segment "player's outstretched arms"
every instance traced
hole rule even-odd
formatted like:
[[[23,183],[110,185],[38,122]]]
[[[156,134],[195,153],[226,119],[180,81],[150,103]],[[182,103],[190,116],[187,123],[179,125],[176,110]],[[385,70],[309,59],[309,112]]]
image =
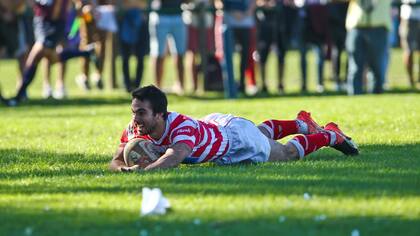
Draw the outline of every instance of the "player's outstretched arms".
[[[148,166],[144,169],[145,171],[157,169],[161,169],[172,168],[177,166],[187,157],[191,154],[192,150],[193,149],[186,144],[184,143],[176,143],[176,144],[166,150],[165,154],[164,154],[155,162],[154,162]]]
[[[123,152],[124,154],[124,146],[120,146],[117,150],[111,162],[110,161],[109,169],[112,171],[124,171],[126,168],[130,168],[128,167],[127,167],[124,161]]]

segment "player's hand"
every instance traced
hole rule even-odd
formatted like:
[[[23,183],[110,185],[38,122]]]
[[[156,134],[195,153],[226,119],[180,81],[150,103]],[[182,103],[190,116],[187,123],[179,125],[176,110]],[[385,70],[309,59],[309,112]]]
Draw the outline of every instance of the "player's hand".
[[[130,167],[124,166],[120,168],[121,172],[131,172],[140,171],[142,170],[139,165],[134,165]]]

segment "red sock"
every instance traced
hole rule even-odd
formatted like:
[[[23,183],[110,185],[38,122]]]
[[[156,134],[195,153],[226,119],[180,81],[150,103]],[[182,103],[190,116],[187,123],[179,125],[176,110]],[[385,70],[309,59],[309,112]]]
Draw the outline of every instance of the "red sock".
[[[299,155],[299,157],[302,158],[307,155],[325,146],[329,146],[330,142],[330,134],[327,132],[323,133],[322,133],[307,135],[300,135],[295,137],[288,142],[292,144],[297,148]]]
[[[277,140],[282,138],[291,134],[297,134],[298,132],[298,126],[296,121],[294,120],[267,120],[260,124],[259,127],[263,127],[269,132],[271,140],[272,139]]]

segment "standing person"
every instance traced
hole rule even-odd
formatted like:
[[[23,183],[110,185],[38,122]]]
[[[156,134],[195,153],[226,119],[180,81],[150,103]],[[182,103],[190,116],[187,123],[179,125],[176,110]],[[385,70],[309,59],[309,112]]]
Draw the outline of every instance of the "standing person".
[[[162,79],[164,71],[164,62],[166,50],[167,39],[171,39],[168,42],[170,52],[175,60],[177,80],[175,87],[175,92],[181,94],[184,92],[184,55],[186,51],[187,41],[187,28],[183,21],[181,5],[186,0],[151,0],[150,7],[149,23],[150,43],[150,53],[152,60],[152,66],[154,70],[154,74],[155,82],[158,87],[162,87]]]
[[[348,6],[348,2],[332,2],[327,5],[328,13],[328,26],[330,34],[331,40],[331,47],[332,45],[331,55],[332,75],[333,79],[336,83],[336,91],[345,91],[345,86],[344,81],[340,80],[341,64],[342,66],[341,55],[344,50],[345,52],[346,27],[345,29],[345,17],[342,17],[347,14]],[[348,68],[342,68],[346,71]]]
[[[51,97],[58,100],[61,100],[67,97],[67,91],[65,86],[65,82],[66,64],[63,62],[58,62],[58,76],[55,82],[55,90],[52,89],[51,84],[51,72],[53,63],[45,57],[44,62],[44,79],[43,86],[42,97],[46,99],[51,98]],[[65,18],[65,29],[64,34],[67,35],[70,30],[70,26],[74,19],[74,9],[70,9],[72,10],[67,12],[67,16]],[[69,46],[68,42],[66,37],[63,37],[60,41],[56,47],[56,51],[62,51],[64,48]]]
[[[386,68],[384,68],[388,44],[388,33],[391,28],[391,0],[350,0],[346,21],[347,34],[346,45],[349,60],[348,77],[348,81],[347,91],[349,95],[358,95],[364,93],[363,84],[363,74],[366,64],[372,72],[374,78],[373,93],[384,93],[383,85],[385,77]]]
[[[6,0],[0,0],[0,12],[1,10],[0,19],[0,48],[5,50],[7,57],[15,57],[17,53],[19,45],[18,44],[18,25],[17,12],[20,6],[23,2],[23,0],[18,1]]]
[[[188,28],[188,39],[186,59],[187,68],[191,72],[191,76],[193,84],[193,91],[198,92],[198,76],[200,71],[205,74],[203,65],[205,60],[211,55],[214,55],[215,50],[214,25],[214,15],[212,11],[214,6],[214,0],[192,0],[188,5],[189,10],[184,12],[184,18]],[[198,60],[199,56],[204,57],[200,61]]]
[[[80,19],[80,42],[79,46],[80,50],[87,50],[94,46],[96,56],[95,61],[95,72],[90,75],[90,58],[81,58],[82,71],[83,72],[76,77],[76,82],[82,89],[87,90],[91,89],[90,81],[92,80],[95,84],[98,89],[103,89],[103,82],[102,77],[105,57],[105,53],[106,31],[97,28],[96,23],[95,17],[97,14],[95,11],[98,4],[107,4],[103,1],[87,0],[75,0],[75,8]]]
[[[326,54],[326,45],[329,39],[329,33],[327,29],[328,19],[328,12],[326,6],[318,0],[307,0],[304,5],[299,5],[299,21],[298,25],[299,31],[299,49],[301,60],[300,58],[301,64],[300,63],[302,80],[301,91],[303,92],[307,92],[307,54],[309,47],[313,46],[316,55],[317,75],[317,86],[316,90],[320,93],[324,92],[324,65]]]
[[[257,46],[259,57],[260,69],[262,82],[263,84],[262,89],[263,93],[268,91],[267,84],[266,65],[268,57],[272,44],[276,45],[277,61],[277,65],[278,91],[280,94],[284,93],[284,83],[285,61],[286,53],[290,43],[292,31],[297,14],[297,9],[281,0],[258,0],[256,14],[258,37]]]
[[[33,16],[29,10],[28,1],[24,0],[0,0],[0,10],[2,13],[0,16],[0,48],[5,45],[8,56],[16,57],[18,62],[19,75],[17,79],[16,87],[18,88],[22,83],[23,77],[24,66],[27,55],[28,57],[29,50],[33,43],[33,28],[31,27]]]
[[[255,24],[254,14],[256,8],[256,4],[255,0],[224,0],[223,3],[224,21],[224,25],[228,28],[225,32],[226,35],[225,40],[229,48],[234,49],[235,43],[239,44],[241,49],[240,54],[239,87],[238,88],[240,93],[245,93],[245,71],[247,67],[249,55],[250,37],[251,31]],[[234,50],[229,50],[224,52],[227,54],[232,54],[230,55],[225,55],[226,64],[234,64],[230,61],[233,60],[232,56]],[[233,76],[230,80],[234,79],[234,72],[228,72],[228,76]]]
[[[402,0],[402,4],[400,10],[401,17],[400,32],[401,44],[403,51],[403,59],[411,87],[415,89],[415,83],[416,79],[414,75],[414,68],[415,54],[419,52],[420,48],[420,0]],[[420,75],[418,75],[418,80],[420,83]],[[418,62],[420,65],[420,59],[417,57]],[[420,67],[419,72],[420,74]]]
[[[196,164],[206,162],[213,162],[223,165],[227,165],[244,162],[273,162],[297,160],[325,146],[333,147],[346,155],[358,155],[358,149],[351,139],[342,132],[335,123],[328,123],[323,129],[311,118],[310,113],[303,111],[299,112],[296,120],[268,120],[257,126],[249,120],[231,115],[217,113],[208,115],[203,119],[199,120],[174,112],[167,112],[168,101],[165,94],[153,85],[133,90],[131,107],[132,111],[132,119],[127,127],[123,132],[118,149],[110,164],[110,169],[114,171],[126,171],[141,170],[138,165],[127,167],[124,162],[123,154],[125,146],[129,140],[136,138],[143,138],[149,140],[162,149],[166,150],[162,156],[155,162],[148,166],[143,170],[150,170],[176,167],[181,163]],[[275,141],[292,134],[300,134],[292,139],[285,145]]]
[[[43,86],[42,97],[46,99],[53,97],[55,99],[59,100],[63,99],[67,97],[67,91],[65,87],[65,77],[66,67],[65,63],[61,62],[58,62],[58,76],[56,82],[56,87],[54,92],[51,86],[51,75],[52,65],[53,65],[49,59],[44,59],[44,75]],[[57,51],[62,51],[64,47],[64,42],[61,42],[56,48]]]
[[[28,87],[34,79],[38,65],[41,59],[45,57],[49,59],[51,63],[60,62],[64,62],[75,57],[90,57],[90,51],[68,50],[64,50],[60,52],[55,51],[58,43],[64,36],[65,20],[66,14],[72,2],[68,0],[51,0],[45,1],[37,0],[34,4],[34,22],[35,43],[32,48],[26,61],[23,77],[23,82],[18,89],[16,96],[11,99],[5,100],[6,104],[9,106],[16,106],[20,102],[21,102],[25,95]]]
[[[122,19],[120,23],[119,39],[122,61],[123,81],[127,92],[139,87],[143,76],[144,64],[144,57],[148,51],[149,47],[148,17],[145,11],[147,5],[145,1],[131,0],[122,0]],[[134,82],[130,77],[129,60],[132,53],[136,58],[137,64]]]

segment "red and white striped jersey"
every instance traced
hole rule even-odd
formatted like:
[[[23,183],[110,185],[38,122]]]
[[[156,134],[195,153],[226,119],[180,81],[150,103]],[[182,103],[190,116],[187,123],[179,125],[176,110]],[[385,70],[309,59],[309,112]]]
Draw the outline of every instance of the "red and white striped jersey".
[[[137,125],[132,120],[128,125],[128,126],[124,131],[121,138],[121,145],[125,145],[130,140],[134,138],[142,138],[150,140],[155,144],[166,149],[180,142],[184,143],[192,148],[192,152],[190,156],[185,159],[182,163],[200,163],[212,161],[224,155],[229,150],[229,142],[226,131],[225,126],[234,116],[219,114],[212,114],[208,116],[203,120],[197,120],[181,114],[173,112],[170,112],[166,121],[166,125],[164,133],[159,140],[155,140],[148,135],[142,136],[139,133]]]

